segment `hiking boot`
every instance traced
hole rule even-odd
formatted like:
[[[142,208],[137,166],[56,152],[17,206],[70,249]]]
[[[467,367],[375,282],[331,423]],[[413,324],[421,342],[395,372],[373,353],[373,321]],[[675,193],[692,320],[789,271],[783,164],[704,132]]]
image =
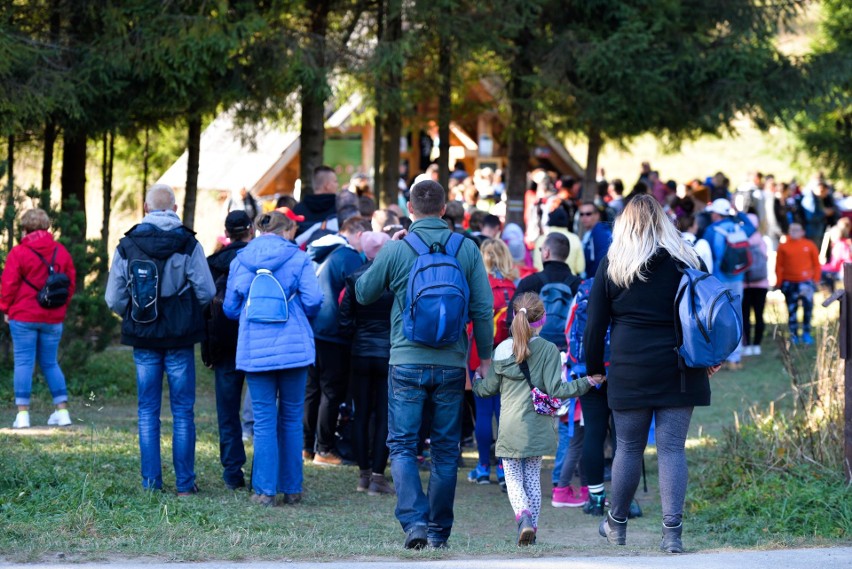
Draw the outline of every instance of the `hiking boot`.
[[[245,479],[241,479],[234,482],[225,482],[225,485],[228,490],[234,491],[246,487]]]
[[[358,483],[356,489],[357,492],[365,492],[369,489],[370,483],[371,472],[368,468],[367,470],[360,470]]]
[[[641,508],[636,499],[633,499],[630,504],[628,514],[628,519],[632,519],[642,517],[643,513]]]
[[[373,473],[371,476],[368,489],[368,496],[395,495],[396,493],[393,487],[383,474]]]
[[[252,493],[249,500],[253,503],[263,507],[270,507],[274,506],[275,501],[275,497],[256,493]]]
[[[332,451],[326,452],[317,452],[313,459],[313,464],[324,466],[344,466],[346,463],[339,455]]]
[[[482,485],[486,485],[490,484],[490,467],[482,465],[478,465],[475,469],[471,470],[467,477],[468,481],[474,483]]]
[[[404,545],[406,549],[414,549],[419,550],[424,548],[427,544],[427,535],[426,526],[422,525],[415,525],[406,533],[406,537]]]
[[[605,519],[600,523],[599,532],[602,537],[605,537],[610,544],[619,545],[626,545],[626,540],[627,520],[619,521],[615,520],[609,512]]]
[[[502,462],[498,462],[496,469],[496,475],[498,483],[501,487],[501,488],[505,489],[506,484],[505,479],[505,474]]]
[[[525,509],[518,518],[518,531],[517,544],[519,547],[532,545],[535,540],[535,529],[531,520],[531,514]]]
[[[13,429],[19,429],[30,428],[30,418],[29,411],[19,411],[16,416],[16,418],[12,426]]]
[[[68,409],[58,409],[51,414],[48,420],[47,424],[50,426],[58,426],[62,427],[71,425],[72,423]]]
[[[558,487],[553,489],[552,501],[551,503],[553,507],[560,508],[571,508],[582,507],[585,502],[579,495],[579,491],[575,491],[572,486],[568,486],[564,487]]]
[[[683,553],[683,549],[681,537],[682,535],[682,523],[675,527],[669,527],[663,524],[662,529],[662,537],[660,545],[660,549],[665,552],[672,553]]]
[[[449,549],[448,541],[444,540],[436,540],[428,539],[428,547],[431,549]]]
[[[307,450],[303,450],[302,453],[302,457],[303,461],[305,461],[309,462],[313,461],[315,457],[315,453],[313,451]]]
[[[584,513],[596,516],[603,516],[604,514],[605,501],[606,497],[605,492],[599,493],[590,493],[588,500],[583,506],[583,511]]]
[[[283,503],[285,505],[295,505],[301,502],[302,498],[302,493],[294,493],[292,494],[284,494]]]
[[[810,333],[806,332],[802,334],[801,342],[805,345],[813,345],[815,341],[813,337],[812,337]]]

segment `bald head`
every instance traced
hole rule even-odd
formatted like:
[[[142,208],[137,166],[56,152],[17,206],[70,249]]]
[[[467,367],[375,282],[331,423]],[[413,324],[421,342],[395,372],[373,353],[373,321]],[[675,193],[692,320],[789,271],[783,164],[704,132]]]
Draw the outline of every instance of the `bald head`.
[[[176,203],[174,191],[170,186],[163,184],[155,184],[148,189],[145,200],[145,207],[148,212],[157,211],[165,211],[167,210],[176,211]]]

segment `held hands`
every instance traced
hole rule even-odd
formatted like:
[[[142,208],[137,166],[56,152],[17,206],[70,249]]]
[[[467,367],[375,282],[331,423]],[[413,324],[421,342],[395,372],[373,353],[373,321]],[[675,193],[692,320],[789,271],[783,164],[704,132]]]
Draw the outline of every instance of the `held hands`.
[[[478,373],[481,378],[485,378],[488,374],[489,370],[491,366],[491,359],[484,359],[480,361],[480,365],[477,369]]]
[[[606,375],[596,374],[595,375],[587,376],[587,378],[590,384],[595,387],[599,387],[606,382]]]

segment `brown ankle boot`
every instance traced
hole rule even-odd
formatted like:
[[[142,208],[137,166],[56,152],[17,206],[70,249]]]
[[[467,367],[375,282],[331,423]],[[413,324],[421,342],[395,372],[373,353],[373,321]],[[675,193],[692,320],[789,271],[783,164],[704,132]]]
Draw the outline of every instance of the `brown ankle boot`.
[[[368,495],[372,496],[387,495],[395,495],[396,493],[393,487],[384,475],[373,473],[370,479],[368,491]]]
[[[367,492],[370,485],[371,470],[359,470],[359,480],[355,491],[362,492]]]

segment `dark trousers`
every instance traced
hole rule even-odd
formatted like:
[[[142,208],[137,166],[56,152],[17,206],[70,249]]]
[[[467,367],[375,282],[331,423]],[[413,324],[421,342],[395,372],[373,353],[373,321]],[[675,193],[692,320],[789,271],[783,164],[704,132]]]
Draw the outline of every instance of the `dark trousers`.
[[[768,290],[764,288],[744,288],[742,304],[743,332],[743,345],[760,345],[762,340],[765,328],[764,315],[763,317],[766,300]],[[752,328],[750,319],[753,312],[755,320],[753,331],[754,331],[752,338]]]
[[[801,282],[794,282],[784,281],[781,286],[787,304],[788,312],[788,323],[792,336],[797,337],[799,325],[797,318],[798,307],[801,303],[803,313],[802,322],[802,332],[809,335],[811,331],[811,323],[813,307],[813,297],[815,290],[815,286],[811,281]]]
[[[215,379],[215,390],[220,452],[220,460],[223,467],[223,479],[226,484],[234,487],[241,486],[244,482],[243,467],[247,461],[242,437],[242,429],[240,417],[240,408],[242,400],[242,392],[245,379],[245,373],[235,369],[235,360],[232,356],[229,360],[214,367]]]
[[[608,430],[610,426],[611,411],[608,406],[607,397],[607,387],[605,383],[600,389],[593,388],[580,398],[585,426],[583,440],[582,462],[588,485],[592,486],[604,483],[604,447]]]
[[[354,405],[354,429],[353,438],[357,463],[361,470],[371,469],[373,473],[383,474],[387,466],[389,451],[386,443],[388,431],[388,388],[389,358],[367,357],[353,356],[351,382]],[[373,437],[369,436],[372,429]]]
[[[313,451],[316,442],[316,450],[323,453],[336,450],[336,429],[340,405],[346,396],[350,366],[349,345],[316,340],[316,364],[309,368],[305,395],[303,433],[305,450]]]

